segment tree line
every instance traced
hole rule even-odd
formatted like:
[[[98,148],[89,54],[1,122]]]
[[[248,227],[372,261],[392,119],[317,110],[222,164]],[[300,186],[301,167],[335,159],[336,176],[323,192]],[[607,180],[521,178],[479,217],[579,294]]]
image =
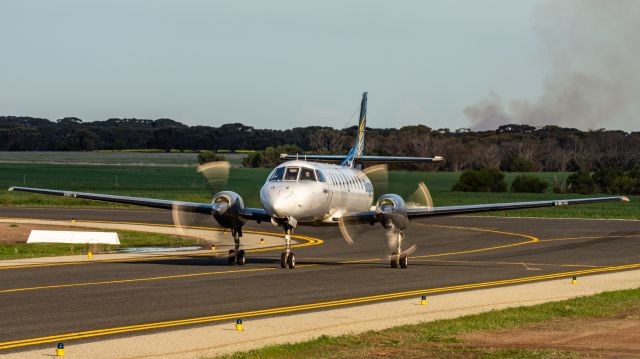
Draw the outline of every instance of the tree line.
[[[628,171],[640,165],[640,133],[601,129],[586,131],[555,126],[536,127],[510,124],[488,131],[433,129],[423,125],[407,126],[399,128],[366,128],[366,154],[379,155],[424,156],[442,155],[448,162],[444,165],[404,165],[407,169],[461,170],[487,167],[510,171],[571,171],[610,168]],[[224,124],[220,126],[189,126],[170,119],[158,119],[112,118],[105,121],[85,122],[79,118],[69,117],[53,121],[42,118],[6,116],[0,118],[0,151],[74,151],[144,149],[209,151],[262,150],[285,145],[305,153],[328,154],[343,154],[353,145],[356,127],[341,129],[320,126],[298,127],[285,130],[259,129],[238,123]],[[255,161],[254,166],[261,165],[260,161]]]

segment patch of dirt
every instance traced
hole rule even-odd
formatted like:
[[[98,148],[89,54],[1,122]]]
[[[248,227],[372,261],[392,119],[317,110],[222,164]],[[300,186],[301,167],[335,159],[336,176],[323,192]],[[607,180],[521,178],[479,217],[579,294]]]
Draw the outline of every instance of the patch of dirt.
[[[617,358],[640,358],[640,307],[613,318],[597,318],[559,319],[513,329],[487,332],[473,332],[457,336],[466,343],[464,344],[480,347],[507,348],[538,348],[543,349],[566,350],[580,353],[580,357]]]
[[[72,231],[86,231],[89,229],[75,227],[38,225],[34,224],[0,223],[0,244],[26,243],[31,230],[49,230]]]

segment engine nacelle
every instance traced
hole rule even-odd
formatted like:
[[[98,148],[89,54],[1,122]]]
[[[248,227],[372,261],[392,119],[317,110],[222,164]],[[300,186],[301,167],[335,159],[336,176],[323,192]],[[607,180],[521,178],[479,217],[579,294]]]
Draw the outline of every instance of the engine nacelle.
[[[239,229],[243,226],[246,221],[246,219],[241,216],[245,208],[244,203],[240,195],[231,191],[223,191],[215,194],[212,200],[213,207],[218,209],[219,213],[213,213],[213,216],[220,225],[226,228]]]
[[[395,194],[385,194],[380,196],[376,203],[376,218],[382,225],[386,229],[404,230],[409,225],[409,217],[408,219],[406,204],[403,198]]]

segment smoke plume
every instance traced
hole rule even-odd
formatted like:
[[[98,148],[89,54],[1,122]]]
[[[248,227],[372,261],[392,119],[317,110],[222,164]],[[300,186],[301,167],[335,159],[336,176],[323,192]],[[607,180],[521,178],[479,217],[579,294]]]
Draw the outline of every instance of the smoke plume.
[[[535,102],[512,100],[506,106],[498,95],[492,92],[481,102],[465,107],[464,112],[469,119],[473,128],[478,130],[495,129],[501,125],[512,123],[535,125],[555,125],[585,129],[612,128],[616,129],[639,130],[640,119],[640,0],[564,0],[543,2],[536,10],[536,30],[542,42],[545,57],[549,64],[541,97]]]

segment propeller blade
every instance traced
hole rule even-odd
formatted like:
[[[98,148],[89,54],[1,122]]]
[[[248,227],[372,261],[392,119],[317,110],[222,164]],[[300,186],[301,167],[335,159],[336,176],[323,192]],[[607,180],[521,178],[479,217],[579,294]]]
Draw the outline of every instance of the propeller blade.
[[[413,244],[412,246],[405,250],[400,253],[400,257],[407,256],[408,256],[417,250],[417,248],[418,248],[416,244]],[[387,256],[387,260],[390,260],[395,258],[399,255],[398,254],[394,255],[392,254]]]
[[[346,217],[341,217],[338,223],[340,231],[344,240],[350,245],[354,243],[356,239],[365,233],[374,229],[376,229],[370,224],[372,224],[371,220],[362,220],[354,219]]]
[[[418,183],[418,187],[407,199],[407,204],[406,202],[408,208],[422,207],[433,208],[433,202],[432,197],[428,188],[425,183],[421,181]]]
[[[193,214],[192,212],[182,210],[178,205],[174,204],[172,207],[172,217],[174,226],[178,234],[184,235],[185,233],[183,228],[191,225],[194,223]]]
[[[374,197],[378,197],[383,194],[387,192],[389,179],[388,170],[388,166],[385,164],[380,164],[367,167],[362,171],[369,179],[373,186],[374,190]]]
[[[204,176],[213,192],[216,193],[224,189],[228,182],[230,169],[231,166],[229,162],[225,161],[219,161],[215,162],[211,162],[199,165],[196,170]]]

